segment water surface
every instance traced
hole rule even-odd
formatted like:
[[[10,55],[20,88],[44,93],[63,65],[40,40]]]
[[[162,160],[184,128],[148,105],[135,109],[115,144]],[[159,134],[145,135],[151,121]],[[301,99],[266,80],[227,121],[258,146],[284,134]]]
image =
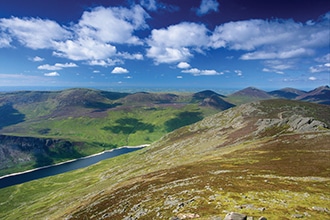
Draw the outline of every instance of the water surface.
[[[55,165],[43,167],[33,170],[12,175],[8,175],[0,178],[0,188],[2,188],[34,180],[63,173],[81,168],[87,167],[100,161],[127,153],[141,149],[142,147],[136,147],[132,148],[124,147],[120,148],[94,155],[63,163]]]

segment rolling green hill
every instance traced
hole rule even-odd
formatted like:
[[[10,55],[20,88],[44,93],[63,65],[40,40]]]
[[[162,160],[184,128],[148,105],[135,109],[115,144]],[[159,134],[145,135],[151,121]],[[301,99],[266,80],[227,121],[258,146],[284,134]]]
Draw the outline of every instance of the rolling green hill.
[[[221,95],[214,93],[197,98],[192,94],[148,93],[144,92],[132,93],[123,93],[86,89],[69,89],[67,90],[50,92],[34,91],[26,91],[7,93],[0,93],[0,134],[13,137],[15,141],[0,143],[0,175],[20,171],[92,154],[105,150],[122,146],[147,144],[155,141],[167,133],[183,126],[197,122],[205,117],[234,106],[223,100]],[[44,148],[36,143],[43,143],[48,139],[68,141],[72,149],[64,154],[55,153],[67,151],[59,144],[52,145],[35,155],[33,150],[24,150],[23,145],[28,145],[32,148]],[[31,137],[30,143],[26,143],[24,137]]]
[[[234,211],[258,218],[263,215],[268,219],[292,219],[296,218],[319,219],[328,219],[330,215],[328,208],[330,204],[330,162],[329,158],[330,118],[330,106],[314,104],[297,101],[279,100],[267,100],[241,105],[205,118],[198,122],[178,129],[166,135],[158,141],[139,151],[103,161],[87,168],[6,188],[0,190],[0,219],[18,219],[22,217],[29,219],[182,219],[186,216],[199,217],[198,219],[220,219],[228,212]]]

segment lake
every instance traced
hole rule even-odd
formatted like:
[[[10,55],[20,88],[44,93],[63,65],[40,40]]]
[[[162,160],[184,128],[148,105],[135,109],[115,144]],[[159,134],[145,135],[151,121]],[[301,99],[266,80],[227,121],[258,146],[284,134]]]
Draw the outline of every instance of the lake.
[[[0,188],[2,188],[34,180],[63,173],[74,170],[86,167],[96,163],[103,160],[138,150],[143,148],[143,146],[137,147],[132,148],[128,147],[124,147],[116,149],[110,151],[106,151],[102,153],[66,162],[49,166],[38,168],[33,170],[20,173],[11,175],[7,175],[3,177],[0,177]]]

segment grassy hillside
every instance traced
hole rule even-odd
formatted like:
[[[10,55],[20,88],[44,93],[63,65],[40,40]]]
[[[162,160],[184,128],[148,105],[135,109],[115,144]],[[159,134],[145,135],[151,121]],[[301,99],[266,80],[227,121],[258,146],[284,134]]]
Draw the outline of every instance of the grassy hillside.
[[[95,90],[81,89],[71,89],[58,92],[22,92],[0,95],[0,111],[8,116],[1,119],[1,133],[6,134],[21,135],[39,137],[46,137],[67,138],[70,140],[78,141],[107,143],[111,142],[115,145],[131,144],[142,143],[146,141],[151,142],[157,139],[165,133],[183,125],[195,122],[208,115],[218,112],[217,107],[205,106],[201,106],[201,102],[192,99],[192,95],[186,96],[181,96],[170,94],[162,94],[140,93],[133,94],[115,93]],[[171,127],[169,120],[177,120],[178,126]],[[122,128],[118,127],[122,123]],[[148,138],[148,133],[152,133]],[[160,133],[155,134],[156,131]]]
[[[1,115],[0,124],[0,133],[5,135],[54,139],[61,139],[69,141],[74,145],[74,155],[53,156],[49,154],[42,156],[48,159],[49,164],[55,163],[74,158],[78,155],[84,156],[99,152],[104,150],[127,145],[140,145],[154,142],[167,133],[186,125],[194,123],[208,116],[233,106],[223,100],[219,94],[212,94],[197,98],[192,94],[145,93],[141,92],[132,94],[86,89],[70,89],[62,91],[50,92],[26,91],[0,94],[0,111]],[[0,174],[5,174],[30,169],[39,165],[36,155],[28,155],[24,158],[30,158],[29,161],[21,161],[14,158],[17,153],[3,152],[3,157],[13,157],[12,161],[1,161],[0,167],[2,167]],[[211,96],[219,100],[211,105],[206,105]],[[18,146],[10,145],[14,148],[19,148]],[[0,156],[2,155],[0,145]]]
[[[142,150],[103,161],[87,168],[6,188],[0,190],[0,219],[17,219],[23,216],[29,219],[153,219],[169,219],[175,217],[179,218],[188,214],[201,217],[198,219],[211,219],[222,217],[231,210],[256,217],[264,216],[270,219],[292,219],[298,217],[313,219],[328,219],[330,215],[328,208],[330,204],[330,163],[328,155],[330,147],[329,141],[330,136],[329,125],[330,107],[300,102],[278,100],[276,101],[263,101],[239,106],[206,118],[199,122],[179,129],[165,136],[161,140]]]

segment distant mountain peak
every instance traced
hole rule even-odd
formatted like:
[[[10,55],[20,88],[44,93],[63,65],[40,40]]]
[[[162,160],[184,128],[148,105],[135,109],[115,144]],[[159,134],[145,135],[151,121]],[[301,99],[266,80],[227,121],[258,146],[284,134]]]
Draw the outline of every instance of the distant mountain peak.
[[[287,88],[285,88],[278,90],[272,91],[267,94],[269,94],[277,98],[291,99],[295,99],[297,97],[306,93],[305,91],[300,90],[293,88],[285,87]]]
[[[193,99],[200,101],[200,105],[203,106],[210,106],[219,109],[224,110],[233,107],[234,105],[228,102],[223,99],[225,96],[219,94],[211,90],[203,90],[205,91],[198,92],[194,94],[193,95]]]
[[[229,96],[245,96],[253,98],[262,99],[266,99],[273,98],[268,93],[255,87],[248,87],[244,89],[243,89],[232,94]]]
[[[200,99],[202,99],[210,97],[214,95],[222,97],[226,97],[224,96],[219,94],[211,90],[203,90],[205,91],[201,91],[193,94],[193,98]]]
[[[330,104],[330,87],[327,85],[323,86],[321,86],[313,90],[299,96],[295,99],[300,100],[312,102],[323,104]]]

